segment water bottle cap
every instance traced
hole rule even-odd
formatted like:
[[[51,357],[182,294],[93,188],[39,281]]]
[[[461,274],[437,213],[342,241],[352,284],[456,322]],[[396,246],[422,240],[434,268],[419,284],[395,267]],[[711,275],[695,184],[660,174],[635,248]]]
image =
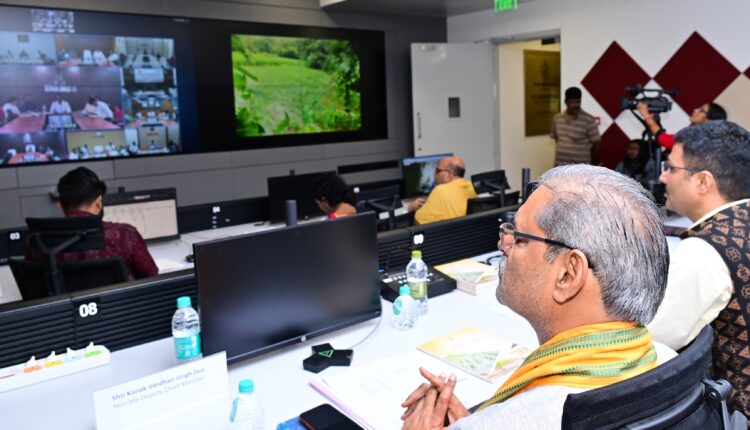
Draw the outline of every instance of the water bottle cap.
[[[405,285],[404,285],[400,287],[399,292],[400,295],[410,295],[410,287]]]
[[[239,392],[242,393],[246,393],[248,394],[253,392],[254,390],[254,381],[251,379],[244,379],[246,380],[241,380],[239,383]]]
[[[191,305],[191,298],[188,296],[182,296],[177,299],[177,307],[179,308],[190,307]]]
[[[414,258],[422,258],[422,252],[419,250],[413,250],[411,255],[413,259]]]

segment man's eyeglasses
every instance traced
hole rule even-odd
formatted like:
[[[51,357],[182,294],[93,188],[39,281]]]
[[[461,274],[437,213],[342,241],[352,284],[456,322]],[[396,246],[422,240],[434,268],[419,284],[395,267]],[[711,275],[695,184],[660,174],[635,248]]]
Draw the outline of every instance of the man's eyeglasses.
[[[558,246],[573,250],[578,249],[562,242],[529,234],[516,231],[514,225],[506,222],[501,224],[499,229],[500,247],[501,251],[507,255],[509,255],[516,242],[519,238],[528,240],[539,241],[546,243],[550,245]],[[588,262],[588,267],[593,268],[589,260]]]
[[[435,174],[438,174],[442,172],[446,172],[450,173],[451,171],[447,169],[442,169],[438,167],[436,167],[435,172]]]
[[[662,173],[669,172],[672,170],[684,170],[688,171],[692,173],[696,173],[701,171],[704,169],[694,169],[683,167],[676,166],[672,165],[667,161],[662,161],[661,164],[661,171]]]

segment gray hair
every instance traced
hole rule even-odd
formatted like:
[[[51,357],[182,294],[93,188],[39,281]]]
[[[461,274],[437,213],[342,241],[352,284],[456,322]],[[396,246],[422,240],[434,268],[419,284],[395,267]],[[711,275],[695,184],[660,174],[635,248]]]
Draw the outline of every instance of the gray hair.
[[[538,183],[550,190],[552,195],[549,203],[536,216],[537,224],[547,237],[567,244],[581,250],[589,260],[595,277],[599,281],[605,309],[609,317],[615,320],[648,323],[652,320],[663,298],[667,282],[669,259],[666,239],[662,229],[663,218],[650,194],[635,180],[603,167],[578,164],[557,167],[548,171],[539,178]],[[545,254],[545,259],[550,262],[566,249],[552,245]]]

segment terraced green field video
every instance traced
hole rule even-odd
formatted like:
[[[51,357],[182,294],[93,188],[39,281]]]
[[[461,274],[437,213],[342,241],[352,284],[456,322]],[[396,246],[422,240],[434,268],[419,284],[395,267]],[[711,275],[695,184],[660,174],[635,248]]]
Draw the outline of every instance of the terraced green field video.
[[[348,131],[355,131],[361,129],[360,87],[360,70],[359,59],[351,48],[349,41],[341,40],[246,35],[233,35],[231,39],[235,109],[238,136],[245,137]]]

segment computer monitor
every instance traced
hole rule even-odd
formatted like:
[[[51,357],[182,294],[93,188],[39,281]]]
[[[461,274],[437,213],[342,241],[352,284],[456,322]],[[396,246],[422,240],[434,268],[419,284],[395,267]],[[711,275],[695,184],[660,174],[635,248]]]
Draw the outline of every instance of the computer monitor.
[[[506,175],[504,170],[497,170],[476,174],[471,176],[471,181],[475,189],[478,194],[486,193],[490,193],[508,190],[510,187],[507,181]]]
[[[136,228],[143,238],[149,243],[179,238],[179,233],[177,219],[177,211],[176,190],[173,188],[105,194],[103,198],[104,210],[103,221],[129,224]]]
[[[366,213],[337,219],[309,223],[208,242],[194,244],[196,278],[199,290],[202,337],[205,356],[225,350],[229,363],[245,359],[376,317],[381,313],[378,282],[378,264],[374,213]]]
[[[314,200],[313,193],[313,186],[320,178],[336,173],[331,171],[306,174],[298,174],[286,176],[274,177],[269,177],[267,181],[269,197],[269,217],[271,222],[274,223],[285,220],[285,200],[296,200],[297,204],[297,211],[298,219],[307,219],[313,217],[324,215]]]
[[[439,162],[443,157],[453,156],[453,153],[446,153],[427,156],[404,158],[401,161],[405,186],[405,193],[406,197],[414,197],[429,194],[434,186],[435,172]]]

